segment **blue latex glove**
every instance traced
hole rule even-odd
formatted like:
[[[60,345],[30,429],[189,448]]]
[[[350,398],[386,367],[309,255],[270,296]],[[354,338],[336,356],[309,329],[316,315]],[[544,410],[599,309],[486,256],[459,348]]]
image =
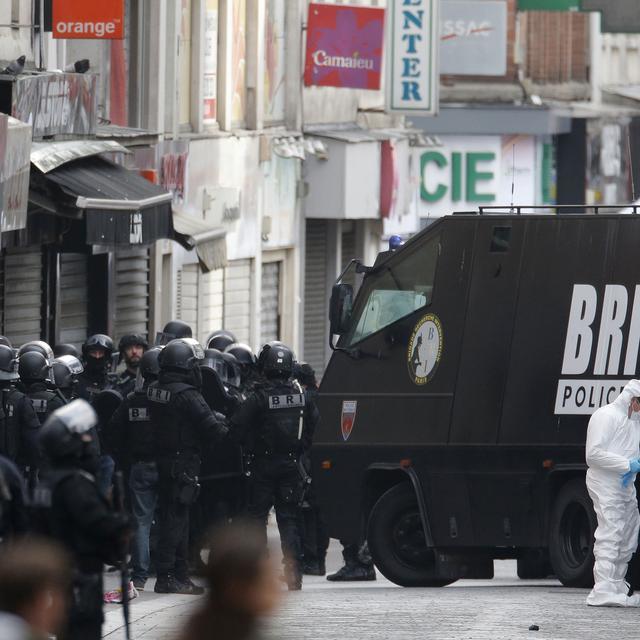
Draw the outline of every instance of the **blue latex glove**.
[[[622,475],[621,481],[622,487],[627,487],[633,480],[635,476],[640,470],[640,459],[636,458],[629,461],[630,471]]]

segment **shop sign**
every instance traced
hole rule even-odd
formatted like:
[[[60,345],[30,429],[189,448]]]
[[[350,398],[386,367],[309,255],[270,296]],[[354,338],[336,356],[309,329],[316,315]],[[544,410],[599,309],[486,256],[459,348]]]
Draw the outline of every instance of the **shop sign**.
[[[327,86],[376,90],[380,89],[385,15],[385,9],[344,5],[330,5],[311,3],[309,7],[307,33],[307,42],[304,80],[306,86]]]
[[[441,5],[440,66],[440,73],[452,75],[503,76],[507,73],[507,4],[503,0],[478,2],[477,0],[448,0]]]
[[[536,10],[545,11],[580,11],[580,0],[518,0],[518,10],[523,11],[532,11]]]
[[[53,37],[60,39],[124,39],[124,32],[125,0],[53,0],[52,13],[52,19]]]
[[[390,0],[388,6],[387,49],[388,71],[387,94],[387,109],[392,112],[427,115],[435,115],[438,110],[439,75],[438,62],[439,30],[439,0]]]

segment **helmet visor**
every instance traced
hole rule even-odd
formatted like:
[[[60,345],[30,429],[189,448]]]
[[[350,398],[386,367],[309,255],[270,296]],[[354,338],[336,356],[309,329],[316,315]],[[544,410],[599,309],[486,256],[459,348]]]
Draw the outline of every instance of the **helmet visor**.
[[[63,407],[55,411],[54,414],[60,421],[64,423],[69,432],[82,435],[87,432],[97,425],[97,414],[88,402],[78,399]]]

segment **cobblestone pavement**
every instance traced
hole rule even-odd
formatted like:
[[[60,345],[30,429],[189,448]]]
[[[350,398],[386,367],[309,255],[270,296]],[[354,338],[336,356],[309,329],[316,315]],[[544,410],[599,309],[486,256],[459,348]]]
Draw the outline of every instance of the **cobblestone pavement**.
[[[640,610],[595,609],[585,606],[586,591],[561,587],[555,580],[519,581],[515,575],[515,561],[496,561],[496,579],[489,581],[460,581],[443,589],[405,589],[395,586],[379,576],[376,582],[333,585],[322,578],[305,577],[303,591],[286,595],[281,610],[267,625],[265,636],[270,639],[374,640],[392,638],[407,640],[428,638],[442,640],[510,640],[519,638],[564,640],[609,639],[621,640],[640,637]],[[133,639],[172,640],[200,598],[153,594],[152,587],[132,603]],[[121,608],[111,604],[107,608],[104,637],[114,640],[124,639]],[[333,542],[328,565],[332,570],[340,566],[339,545]],[[539,625],[539,631],[529,631],[530,625]]]

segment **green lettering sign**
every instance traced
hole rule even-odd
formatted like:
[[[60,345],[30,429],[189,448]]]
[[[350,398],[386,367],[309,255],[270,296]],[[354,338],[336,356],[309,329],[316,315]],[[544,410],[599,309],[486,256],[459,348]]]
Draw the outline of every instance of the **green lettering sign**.
[[[518,0],[517,4],[520,11],[580,11],[580,0]]]
[[[426,187],[425,174],[425,169],[429,163],[435,163],[437,167],[442,168],[447,167],[447,158],[442,154],[435,151],[430,151],[422,154],[420,162],[421,180],[420,187],[421,199],[427,202],[435,202],[443,198],[447,191],[447,186],[443,184],[439,184],[434,192],[429,192]]]
[[[495,199],[495,194],[485,194],[477,192],[478,182],[493,180],[494,176],[493,172],[483,172],[479,171],[477,165],[484,162],[493,162],[496,157],[494,152],[476,152],[467,154],[466,163],[466,200],[469,202],[493,202]]]

